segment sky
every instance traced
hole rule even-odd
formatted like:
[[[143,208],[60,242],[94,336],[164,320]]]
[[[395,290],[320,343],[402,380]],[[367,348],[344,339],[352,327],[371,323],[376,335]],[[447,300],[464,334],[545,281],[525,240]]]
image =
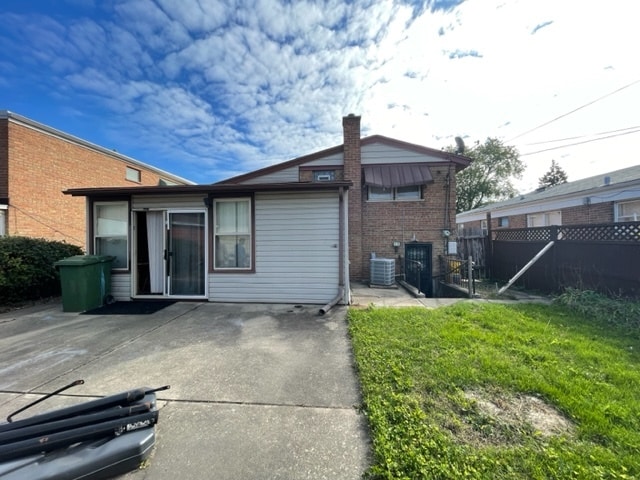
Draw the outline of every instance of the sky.
[[[638,59],[640,4],[635,0],[331,0],[236,0],[1,0],[0,17],[0,110],[11,111],[198,183],[209,183],[342,144],[342,117],[350,113],[362,116],[362,136],[378,134],[437,149],[455,145],[454,137],[461,136],[468,147],[493,136],[517,148],[527,168],[523,178],[513,182],[521,193],[533,190],[554,159],[567,172],[570,181],[601,174],[640,163],[640,63]]]

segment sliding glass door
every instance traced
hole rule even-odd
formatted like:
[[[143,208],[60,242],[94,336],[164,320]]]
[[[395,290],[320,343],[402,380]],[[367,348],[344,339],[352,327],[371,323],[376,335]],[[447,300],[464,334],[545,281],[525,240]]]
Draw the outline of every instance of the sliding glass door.
[[[174,210],[137,211],[134,218],[136,271],[135,272],[135,296],[153,296],[202,297],[206,296],[207,254],[206,237],[206,212],[202,210]]]
[[[206,273],[205,212],[176,212],[168,211],[167,254],[167,283],[169,295],[188,296],[205,296]]]

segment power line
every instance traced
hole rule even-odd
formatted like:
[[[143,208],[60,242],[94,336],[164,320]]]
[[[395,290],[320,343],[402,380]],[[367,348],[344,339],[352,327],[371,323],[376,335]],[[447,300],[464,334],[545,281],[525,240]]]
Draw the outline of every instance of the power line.
[[[67,234],[53,226],[37,218],[32,214],[21,208],[16,206],[15,204],[11,204],[10,206],[36,222],[51,230],[56,233],[57,233],[66,238],[79,243],[79,244],[83,244],[85,242],[76,238],[71,235]],[[65,225],[71,228],[77,228],[70,225]]]
[[[637,80],[617,89],[583,105],[574,109],[551,120],[537,126],[514,137],[506,142],[509,143],[516,139],[521,137],[532,132],[550,124],[556,121],[580,110],[610,96],[634,85],[640,83],[640,79]]]
[[[582,144],[589,143],[597,141],[611,138],[640,132],[640,128],[636,129],[638,130],[628,131],[623,133],[619,133],[603,137],[573,143],[549,148],[532,152],[524,153],[520,154],[521,157],[540,153],[553,150],[560,149]]]
[[[622,132],[626,131],[640,128],[640,124],[636,126],[630,127],[602,132],[586,135],[582,135],[552,140],[543,141],[526,144],[523,146],[531,146],[544,144],[549,143],[553,143],[563,141],[574,140],[578,139],[598,136],[605,135],[613,133]]]

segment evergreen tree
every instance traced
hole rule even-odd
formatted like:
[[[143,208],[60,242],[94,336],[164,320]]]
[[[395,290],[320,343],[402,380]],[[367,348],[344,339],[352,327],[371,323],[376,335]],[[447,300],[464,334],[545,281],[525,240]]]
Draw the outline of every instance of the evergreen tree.
[[[567,183],[568,177],[566,173],[559,165],[555,160],[553,160],[550,168],[543,176],[539,178],[539,187],[549,187],[560,184]]]

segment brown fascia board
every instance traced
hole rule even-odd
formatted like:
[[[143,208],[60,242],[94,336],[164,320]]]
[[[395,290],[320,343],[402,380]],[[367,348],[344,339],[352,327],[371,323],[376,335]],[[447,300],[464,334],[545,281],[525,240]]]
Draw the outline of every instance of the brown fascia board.
[[[282,191],[309,191],[348,189],[353,185],[351,181],[337,181],[335,182],[301,182],[270,184],[216,184],[194,185],[154,186],[122,187],[71,188],[63,191],[65,195],[92,197],[109,197],[135,195],[153,195],[200,194],[248,193],[259,192]]]
[[[381,143],[392,146],[413,151],[417,153],[439,157],[447,162],[451,162],[456,165],[456,170],[458,171],[466,167],[471,163],[472,159],[464,156],[398,140],[380,135],[372,135],[361,139],[361,146],[374,143]],[[344,148],[343,144],[336,146],[287,161],[269,166],[214,183],[214,185],[229,184],[235,184],[256,178],[292,167],[300,165],[327,156],[343,152]]]

